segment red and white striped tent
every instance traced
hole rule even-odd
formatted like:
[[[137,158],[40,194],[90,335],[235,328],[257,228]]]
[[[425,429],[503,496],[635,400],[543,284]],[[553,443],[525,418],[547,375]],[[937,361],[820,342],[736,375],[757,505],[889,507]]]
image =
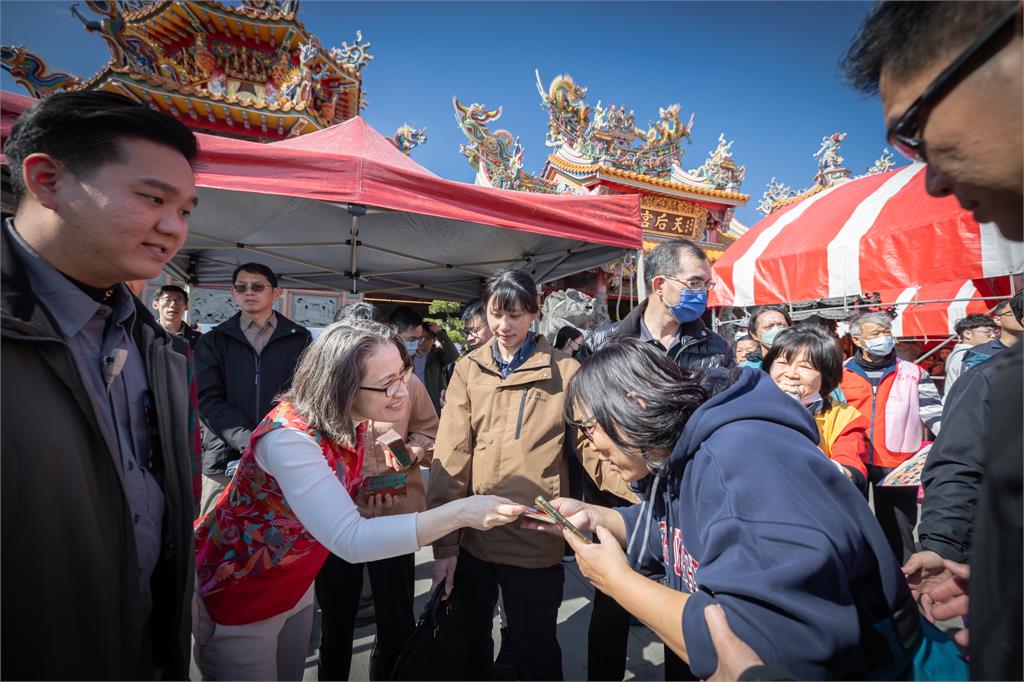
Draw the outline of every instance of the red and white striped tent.
[[[883,301],[892,301],[897,315],[893,321],[893,332],[896,337],[930,340],[944,339],[954,334],[954,327],[957,321],[972,313],[987,313],[997,302],[996,298],[1004,298],[1009,295],[1009,278],[1002,278],[998,281],[985,281],[961,280],[880,292]]]
[[[978,224],[969,212],[961,209],[954,197],[937,199],[926,194],[924,164],[916,164],[888,172],[866,176],[823,190],[769,215],[740,237],[713,266],[719,284],[711,293],[709,306],[744,306],[805,301],[881,292],[900,292],[937,284],[1004,276],[1024,271],[1024,245],[1004,240],[994,223]],[[887,305],[896,301],[882,299]]]

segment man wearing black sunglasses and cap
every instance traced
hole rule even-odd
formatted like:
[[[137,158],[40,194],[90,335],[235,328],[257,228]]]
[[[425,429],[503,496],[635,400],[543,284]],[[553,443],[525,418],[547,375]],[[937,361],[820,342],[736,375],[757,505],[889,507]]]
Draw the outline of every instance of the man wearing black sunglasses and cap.
[[[863,24],[845,59],[844,69],[853,85],[864,92],[881,95],[889,142],[910,159],[927,164],[927,192],[938,197],[952,195],[981,223],[994,222],[1004,237],[1020,243],[1024,221],[1024,165],[1022,71],[1021,1],[1007,2],[884,2],[876,5]],[[1018,344],[984,367],[966,374],[947,401],[947,412],[955,412],[958,403],[984,400],[990,407],[990,421],[978,427],[984,446],[981,492],[974,510],[973,537],[969,566],[947,562],[948,578],[935,574],[932,581],[921,580],[921,569],[904,568],[913,586],[932,602],[930,614],[940,620],[963,614],[969,592],[969,653],[972,679],[1022,679],[1022,505],[1022,377],[1024,366],[1023,344]],[[930,455],[925,474],[926,481],[935,463]],[[976,391],[968,400],[966,390]]]
[[[269,411],[276,396],[289,387],[300,354],[311,341],[311,333],[272,308],[281,294],[276,273],[261,263],[245,263],[233,272],[231,296],[241,311],[201,337],[195,351],[200,417],[203,427],[203,479],[200,515],[207,513],[230,480],[230,464],[237,462],[248,444],[251,433]]]

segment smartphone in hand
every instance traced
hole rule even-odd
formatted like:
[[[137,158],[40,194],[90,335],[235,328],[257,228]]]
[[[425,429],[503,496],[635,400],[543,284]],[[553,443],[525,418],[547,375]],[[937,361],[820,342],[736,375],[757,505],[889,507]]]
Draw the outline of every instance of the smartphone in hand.
[[[403,467],[410,467],[413,463],[412,458],[401,437],[393,428],[386,433],[377,438],[376,442],[388,448]]]
[[[586,544],[592,544],[591,539],[580,531],[571,523],[556,509],[540,496],[536,496],[535,503],[538,508],[553,519],[547,522],[558,525],[569,531]],[[537,520],[545,521],[545,519],[539,518]],[[531,515],[530,518],[536,518]]]

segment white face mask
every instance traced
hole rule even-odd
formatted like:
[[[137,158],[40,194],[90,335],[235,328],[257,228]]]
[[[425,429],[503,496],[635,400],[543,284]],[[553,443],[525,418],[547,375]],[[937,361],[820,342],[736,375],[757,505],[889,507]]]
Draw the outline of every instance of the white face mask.
[[[823,399],[819,393],[816,392],[798,399],[803,406],[809,406]]]
[[[866,351],[871,355],[877,357],[882,357],[887,355],[895,348],[895,341],[892,335],[882,335],[874,338],[865,340]]]

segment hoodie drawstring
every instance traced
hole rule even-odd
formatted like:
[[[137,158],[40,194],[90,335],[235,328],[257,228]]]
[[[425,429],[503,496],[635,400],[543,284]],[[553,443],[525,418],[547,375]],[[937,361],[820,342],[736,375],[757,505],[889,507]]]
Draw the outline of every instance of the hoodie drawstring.
[[[643,558],[647,551],[649,544],[649,538],[650,534],[649,530],[653,514],[654,500],[657,493],[661,474],[659,472],[655,476],[650,493],[643,502],[641,508],[640,513],[630,536],[627,548],[627,556],[631,556],[634,545],[638,532],[642,529],[648,529],[643,535],[643,540],[640,551],[635,558],[633,568],[638,569]]]

